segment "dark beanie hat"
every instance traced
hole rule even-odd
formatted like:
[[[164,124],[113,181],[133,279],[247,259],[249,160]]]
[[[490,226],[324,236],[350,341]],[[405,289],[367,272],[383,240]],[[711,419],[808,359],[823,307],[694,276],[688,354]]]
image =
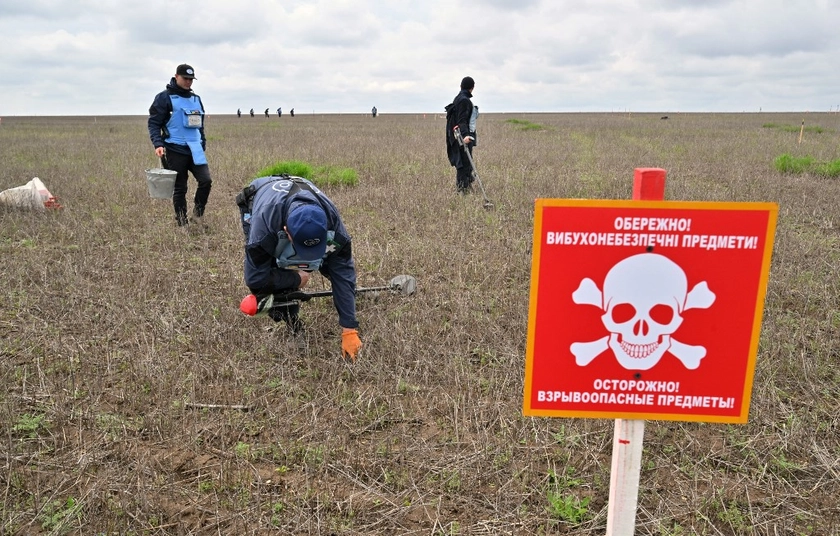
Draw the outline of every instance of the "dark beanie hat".
[[[467,76],[462,79],[460,86],[461,89],[471,90],[475,87],[475,83],[472,77]]]

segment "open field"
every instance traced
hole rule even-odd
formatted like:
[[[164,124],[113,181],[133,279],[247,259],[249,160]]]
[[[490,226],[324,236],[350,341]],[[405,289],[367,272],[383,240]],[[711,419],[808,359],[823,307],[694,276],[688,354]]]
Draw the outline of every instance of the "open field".
[[[66,208],[40,215],[0,209],[0,534],[164,534],[437,535],[603,534],[606,525],[613,420],[526,418],[521,414],[534,198],[630,198],[634,167],[660,167],[668,170],[667,199],[774,202],[780,206],[749,424],[735,425],[650,421],[646,425],[636,535],[840,535],[840,180],[776,172],[772,159],[785,152],[829,161],[838,157],[840,114],[777,114],[642,114],[482,114],[475,163],[496,210],[483,211],[480,194],[456,196],[453,170],[444,156],[442,115],[254,117],[212,116],[207,119],[208,155],[214,180],[204,234],[176,230],[170,202],[148,198],[143,169],[157,166],[143,117],[3,118],[0,128],[0,191],[40,177]],[[358,306],[364,350],[355,365],[339,358],[340,330],[329,298],[302,304],[309,348],[299,351],[267,318],[246,318],[236,308],[246,292],[242,279],[242,236],[233,197],[263,166],[290,159],[357,169],[358,186],[327,189],[351,232],[360,286],[381,286],[398,273],[415,275],[419,289],[414,297],[359,295]],[[799,126],[802,119],[823,129],[804,133],[767,124]],[[530,122],[543,128],[529,129],[508,119]],[[326,285],[315,275],[313,291]]]

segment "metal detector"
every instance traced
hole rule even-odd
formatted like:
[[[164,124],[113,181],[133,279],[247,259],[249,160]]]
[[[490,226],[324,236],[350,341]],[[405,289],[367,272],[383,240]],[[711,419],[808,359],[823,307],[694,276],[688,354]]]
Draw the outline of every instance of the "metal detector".
[[[391,279],[387,286],[360,288],[356,288],[356,294],[362,293],[388,291],[403,295],[410,295],[414,293],[416,289],[416,280],[413,276],[407,275],[398,275]],[[307,301],[313,298],[332,296],[333,290],[306,292],[299,290],[286,293],[275,294],[275,300],[286,301]]]
[[[454,136],[466,155],[471,167],[471,175],[479,185],[481,190],[484,202],[483,207],[486,209],[490,209],[494,207],[494,205],[487,197],[485,190],[476,170],[474,162],[470,152],[466,145],[462,136],[458,125],[454,125],[453,130]]]
[[[292,305],[298,302],[304,302],[314,298],[332,296],[333,290],[309,292],[298,290],[269,295],[259,300],[252,293],[245,297],[240,304],[240,309],[245,315],[252,316],[265,312],[275,307]],[[391,279],[387,286],[360,288],[356,288],[356,294],[386,291],[402,295],[412,295],[416,289],[416,279],[409,275],[398,275]]]

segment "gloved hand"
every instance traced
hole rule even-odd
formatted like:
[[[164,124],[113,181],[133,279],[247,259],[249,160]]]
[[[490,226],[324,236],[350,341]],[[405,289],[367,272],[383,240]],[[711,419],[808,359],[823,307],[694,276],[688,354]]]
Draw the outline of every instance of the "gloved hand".
[[[355,361],[362,345],[358,335],[358,331],[356,329],[344,328],[342,334],[342,356],[345,358],[349,358]]]

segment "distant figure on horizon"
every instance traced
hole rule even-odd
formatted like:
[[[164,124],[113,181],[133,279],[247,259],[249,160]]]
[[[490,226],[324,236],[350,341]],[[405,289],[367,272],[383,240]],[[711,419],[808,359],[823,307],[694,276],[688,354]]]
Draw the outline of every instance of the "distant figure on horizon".
[[[278,107],[277,110],[278,118],[280,118],[282,114],[282,110],[281,107]]]
[[[374,106],[371,111],[373,119],[374,118],[377,116],[377,108]]]
[[[266,118],[270,117],[269,116],[269,108],[266,108],[264,112]]]
[[[237,114],[238,118],[241,118],[241,109],[238,108],[237,110]]]
[[[294,114],[294,109],[293,107],[290,111],[290,116],[293,117],[294,117],[295,113]]]
[[[252,107],[250,110],[250,115],[253,119],[254,115],[254,110]]]

